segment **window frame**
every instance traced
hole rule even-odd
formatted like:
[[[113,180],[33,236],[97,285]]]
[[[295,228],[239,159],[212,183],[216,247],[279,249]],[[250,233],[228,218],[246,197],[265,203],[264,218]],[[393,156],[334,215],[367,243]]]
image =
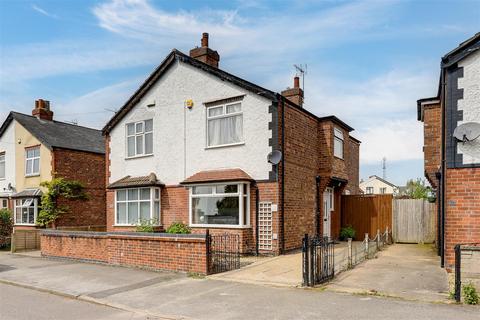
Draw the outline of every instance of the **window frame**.
[[[142,121],[129,122],[125,124],[125,158],[128,159],[146,157],[154,155],[154,146],[153,142],[154,132],[154,123],[153,119],[140,120]],[[146,153],[146,135],[151,133],[152,139],[152,153]],[[134,155],[132,156],[129,155],[129,147],[128,142],[130,137],[134,137]],[[143,137],[143,142],[142,149],[143,153],[137,153],[138,148],[137,145],[137,137]],[[146,121],[152,121],[152,126],[151,131],[146,131]],[[128,132],[128,126],[133,124],[134,133],[130,135]],[[142,124],[142,128],[143,128],[141,133],[137,133],[137,125]]]
[[[207,183],[201,183],[189,186],[189,226],[193,228],[214,228],[237,229],[247,228],[251,227],[250,214],[250,183],[246,181],[225,181],[227,182]],[[239,199],[239,225],[227,224],[193,224],[192,200],[193,198],[212,197],[217,197],[219,196],[231,196],[229,197],[237,196]],[[237,193],[216,193],[216,189],[215,187],[220,185],[237,185]],[[193,194],[193,188],[199,186],[212,188],[212,193],[208,194]],[[244,208],[244,201],[240,201],[246,198],[246,208]],[[246,186],[246,192],[244,192],[244,186]]]
[[[386,194],[387,190],[387,187],[381,187],[380,190],[380,194]]]
[[[41,148],[39,144],[38,146],[34,146],[25,148],[25,155],[24,160],[25,158],[24,164],[25,168],[24,173],[25,171],[25,177],[31,177],[40,176],[41,168]],[[34,156],[30,158],[28,158],[28,151],[36,150],[37,148],[38,150],[38,156]],[[39,165],[38,166],[38,172],[33,172],[34,168],[34,160],[38,160]],[[31,169],[32,167],[32,172],[30,173],[27,172],[28,167],[28,163],[30,160],[32,164]]]
[[[374,194],[374,187],[366,187],[366,192],[365,190],[366,194]],[[368,191],[372,190],[371,191],[371,192]]]
[[[5,180],[6,178],[6,152],[0,152],[0,164],[3,163],[4,170],[3,175],[3,176],[4,177],[0,176],[0,180]],[[2,159],[3,157],[3,161]]]
[[[245,144],[244,125],[243,106],[241,101],[237,101],[233,102],[227,103],[207,106],[205,109],[206,115],[206,134],[205,138],[206,144],[206,149],[210,149],[217,148],[241,145]],[[213,145],[209,145],[209,121],[214,120],[237,116],[241,115],[242,130],[242,134],[241,141],[232,143]],[[218,108],[223,107],[223,111],[222,115],[214,116],[209,116],[209,110],[212,109]],[[231,113],[227,113],[227,108],[232,105],[236,105],[240,105],[240,111],[235,112]]]
[[[36,224],[38,213],[38,198],[33,197],[35,198],[20,198],[14,199],[14,212],[13,210],[14,225],[27,226],[35,226]],[[17,208],[29,208],[32,206],[25,206],[23,205],[24,203],[20,206],[17,205],[17,201],[23,201],[23,200],[27,201],[28,200],[32,201],[34,213],[34,220],[33,224],[31,223],[23,223],[25,222],[18,223],[17,220]]]
[[[341,128],[334,127],[333,130],[333,151],[334,157],[338,158],[343,160],[345,156],[345,138],[343,130],[339,129]],[[340,141],[341,143],[341,156],[337,154],[336,141]]]
[[[162,216],[161,207],[161,188],[157,187],[146,186],[146,187],[127,188],[123,188],[115,189],[114,212],[114,226],[124,226],[130,227],[138,225],[140,222],[140,202],[150,202],[150,221],[154,219],[155,204],[157,201],[159,205],[158,222],[153,226],[161,226],[161,214]],[[138,203],[137,214],[138,212],[138,219],[136,223],[132,224],[127,222],[129,221],[128,203],[132,203],[133,202]],[[117,204],[120,203],[126,203],[126,223],[118,223],[118,208]],[[150,200],[140,200],[140,189],[150,189]],[[137,200],[129,201],[128,196],[129,190],[137,190]],[[126,200],[118,201],[118,191],[126,191]],[[158,190],[159,197],[157,199],[155,196],[155,191]]]

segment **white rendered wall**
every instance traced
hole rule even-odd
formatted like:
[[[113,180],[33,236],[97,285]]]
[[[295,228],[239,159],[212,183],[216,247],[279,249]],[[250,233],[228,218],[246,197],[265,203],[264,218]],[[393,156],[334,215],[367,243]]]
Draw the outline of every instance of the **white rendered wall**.
[[[15,120],[13,120],[8,127],[4,133],[0,138],[0,152],[5,152],[6,167],[5,174],[5,179],[0,179],[0,196],[8,195],[12,193],[11,191],[8,191],[8,186],[10,182],[12,186],[15,186],[15,130]]]
[[[395,188],[390,185],[383,182],[382,181],[375,178],[370,178],[366,181],[362,182],[359,186],[361,190],[365,193],[367,193],[367,187],[373,187],[373,194],[381,194],[380,189],[381,188],[386,188],[386,190],[385,194],[396,194],[397,192],[397,188]]]
[[[458,88],[463,90],[463,99],[458,100],[458,109],[463,111],[463,121],[459,121],[458,125],[468,122],[476,122],[480,123],[480,51],[477,51],[459,62],[459,67],[463,67],[463,78],[458,78]],[[464,143],[457,143],[459,154],[463,154],[463,164],[480,164],[480,138],[472,142]]]
[[[110,183],[128,175],[133,176],[144,176],[153,171],[161,181],[167,185],[175,185],[199,171],[230,168],[241,168],[255,179],[268,179],[271,166],[267,161],[267,154],[272,151],[268,140],[273,136],[269,126],[272,116],[268,111],[272,102],[184,63],[177,62],[161,78],[134,108],[115,127],[110,134],[110,173]],[[202,103],[236,96],[246,94],[242,102],[244,145],[210,149],[206,149],[206,108]],[[127,123],[147,119],[154,119],[154,156],[126,160],[126,138],[125,127]],[[183,107],[186,99],[192,99],[195,104],[191,111]],[[146,105],[155,100],[155,107],[149,109]]]

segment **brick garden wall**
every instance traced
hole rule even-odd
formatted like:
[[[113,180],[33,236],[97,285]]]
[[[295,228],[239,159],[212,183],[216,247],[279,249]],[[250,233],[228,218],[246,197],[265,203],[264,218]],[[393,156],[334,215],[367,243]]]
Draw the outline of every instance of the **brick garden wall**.
[[[446,248],[445,253],[445,264],[448,269],[453,269],[454,263],[454,245],[464,243],[480,243],[480,168],[460,168],[458,169],[447,169],[446,178],[446,199],[445,244]]]
[[[41,234],[41,250],[42,256],[51,257],[58,257],[117,265],[146,268],[157,270],[166,270],[184,272],[193,272],[203,274],[207,274],[207,256],[206,239],[204,235],[184,235],[148,234],[131,234],[95,232],[68,232],[47,230]]]
[[[106,222],[105,193],[105,155],[99,154],[55,148],[53,154],[53,169],[54,177],[62,177],[69,180],[75,180],[79,181],[85,186],[85,190],[89,198],[88,200],[70,200],[60,199],[59,204],[69,207],[69,211],[57,220],[56,226],[105,226]]]
[[[346,166],[348,179],[348,183],[345,189],[349,191],[351,195],[355,195],[360,193],[359,182],[359,160],[360,144],[352,139],[348,139],[346,142],[346,147],[347,151],[346,156]]]

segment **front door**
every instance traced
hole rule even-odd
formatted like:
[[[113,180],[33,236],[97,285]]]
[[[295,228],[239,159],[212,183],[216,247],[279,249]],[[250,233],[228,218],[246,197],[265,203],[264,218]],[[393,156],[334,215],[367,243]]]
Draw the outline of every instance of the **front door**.
[[[323,236],[326,237],[330,238],[331,236],[331,213],[333,209],[333,202],[334,196],[333,198],[334,191],[333,193],[333,188],[328,187],[325,191],[323,197],[323,205],[324,209],[323,220]]]

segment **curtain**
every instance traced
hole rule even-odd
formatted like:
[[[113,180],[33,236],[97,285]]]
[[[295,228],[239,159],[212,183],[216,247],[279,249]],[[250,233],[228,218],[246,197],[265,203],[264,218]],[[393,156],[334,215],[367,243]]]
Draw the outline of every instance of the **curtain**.
[[[208,121],[208,145],[211,146],[229,144],[243,141],[243,122],[242,115],[236,115],[232,116],[218,119],[212,119]]]

